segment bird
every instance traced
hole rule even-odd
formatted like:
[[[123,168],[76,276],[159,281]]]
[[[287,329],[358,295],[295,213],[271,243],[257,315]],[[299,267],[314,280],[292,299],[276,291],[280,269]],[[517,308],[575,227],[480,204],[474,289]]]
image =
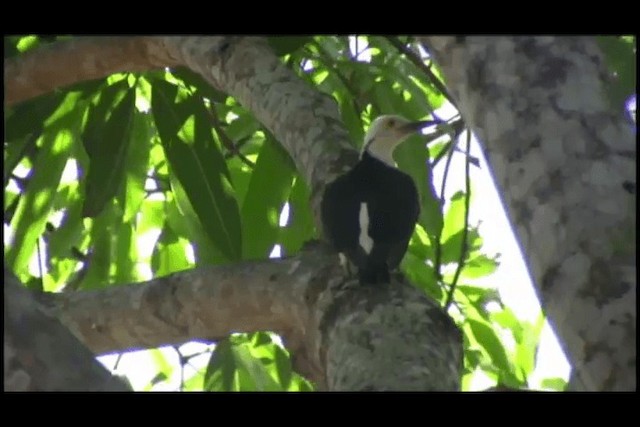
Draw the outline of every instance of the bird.
[[[358,268],[358,277],[361,284],[381,284],[390,282],[390,272],[398,267],[404,255],[419,216],[420,208],[418,191],[412,178],[397,168],[392,156],[396,147],[408,137],[419,132],[422,128],[437,123],[433,121],[412,121],[397,115],[381,115],[374,120],[366,133],[359,159],[355,166],[327,185],[321,203],[321,221],[325,236],[344,261],[348,261]]]

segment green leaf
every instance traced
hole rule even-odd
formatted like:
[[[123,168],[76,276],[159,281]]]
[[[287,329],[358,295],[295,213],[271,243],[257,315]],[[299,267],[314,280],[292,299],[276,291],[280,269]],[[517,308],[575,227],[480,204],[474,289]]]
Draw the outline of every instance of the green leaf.
[[[470,328],[479,345],[483,347],[485,351],[489,354],[493,363],[500,371],[511,372],[511,365],[504,347],[500,339],[493,328],[486,322],[471,318],[467,318],[466,321]]]
[[[104,126],[95,125],[91,126],[91,132],[98,132],[93,136],[92,142],[88,144],[87,154],[89,155],[90,163],[89,170],[86,179],[86,188],[83,215],[87,217],[95,217],[102,211],[110,199],[116,195],[125,178],[125,168],[131,135],[135,105],[135,88],[129,88],[123,98],[117,103],[104,123]]]
[[[267,257],[277,240],[279,232],[279,219],[281,210],[289,195],[295,174],[295,169],[288,155],[278,144],[275,140],[268,138],[263,145],[253,171],[241,212],[243,228],[243,259],[262,259]]]
[[[411,137],[395,150],[394,156],[399,168],[408,173],[414,180],[420,196],[420,212],[419,223],[424,229],[430,237],[433,243],[443,227],[443,217],[439,199],[433,185],[433,178],[431,169],[429,165],[429,151],[424,143],[420,143],[418,137]]]
[[[110,114],[114,108],[127,94],[129,86],[126,80],[123,79],[105,87],[97,96],[97,100],[89,108],[87,112],[86,122],[84,126],[82,137],[82,142],[86,152],[91,159],[96,153],[96,150],[105,150],[102,143],[105,139],[103,135],[106,123]]]
[[[289,216],[287,225],[280,229],[280,235],[279,239],[282,244],[284,249],[287,254],[293,254],[297,253],[305,242],[313,238],[316,234],[314,220],[310,205],[310,193],[309,189],[301,175],[297,175],[289,199]]]
[[[241,210],[248,190],[251,179],[253,168],[236,156],[229,159],[227,161],[228,168],[236,195],[237,200]]]
[[[409,281],[425,291],[430,296],[437,301],[441,301],[444,297],[443,290],[437,283],[435,279],[435,273],[432,266],[426,264],[424,258],[415,256],[411,251],[408,251],[403,258],[401,265],[401,269]]]
[[[5,263],[17,274],[25,273],[29,261],[36,247],[36,242],[43,232],[56,194],[56,190],[74,142],[77,136],[78,126],[84,113],[84,106],[77,103],[80,94],[74,92],[69,94],[47,121],[42,137],[42,146],[37,155],[30,179],[24,192],[21,197],[11,222],[11,227],[14,232],[14,239],[5,248]]]
[[[31,135],[39,136],[42,131],[45,119],[50,116],[56,109],[60,107],[62,102],[66,100],[66,94],[62,93],[52,93],[29,100],[7,109],[5,112],[5,140],[12,142],[22,140]]]
[[[152,109],[162,144],[173,173],[181,183],[188,198],[207,235],[228,260],[239,260],[241,256],[241,233],[239,209],[230,180],[226,164],[217,144],[214,143],[206,112],[200,102],[192,98],[176,104],[177,87],[159,80],[154,82],[152,96]]]
[[[434,251],[429,238],[427,234],[422,226],[418,224],[414,231],[409,244],[409,250],[417,257],[424,260],[432,260],[434,257]]]
[[[151,116],[146,114],[135,113],[133,117],[133,121],[129,143],[124,166],[125,178],[124,185],[120,186],[121,190],[118,199],[124,208],[123,221],[125,222],[134,221],[146,196],[145,186],[149,167],[149,161],[152,135]]]
[[[118,217],[114,212],[113,203],[110,203],[102,212],[99,216],[93,219],[90,235],[92,244],[88,254],[89,260],[86,274],[80,284],[78,289],[85,290],[103,289],[110,286],[111,280],[110,271],[112,260],[113,247],[116,235],[115,228]]]
[[[193,86],[197,91],[198,96],[206,98],[214,102],[225,102],[228,95],[216,89],[199,74],[185,67],[178,67],[170,71],[176,77],[180,79],[187,85]]]
[[[566,380],[562,378],[558,377],[554,377],[550,378],[546,378],[541,381],[541,387],[545,389],[549,389],[557,391],[565,391],[568,384]]]
[[[119,222],[113,225],[115,229],[114,244],[115,251],[114,258],[115,274],[113,279],[115,283],[122,284],[137,282],[139,278],[137,272],[137,268],[136,264],[137,258],[137,250],[134,231],[132,225],[127,222]]]
[[[145,199],[141,206],[139,220],[136,226],[136,231],[138,235],[142,235],[153,229],[162,229],[165,222],[165,201],[159,200],[153,200]]]
[[[613,77],[607,84],[609,98],[613,106],[618,110],[624,109],[627,98],[636,93],[636,60],[635,43],[621,36],[598,36],[597,41],[604,54],[607,65]]]
[[[175,233],[191,242],[193,248],[195,261],[196,265],[213,265],[222,264],[228,262],[228,258],[223,255],[217,248],[204,230],[202,225],[191,204],[183,188],[175,177],[171,176],[171,181],[172,193],[173,197],[165,203],[166,221]]]
[[[186,255],[186,241],[182,241],[179,237],[171,228],[168,224],[166,224],[156,242],[152,255],[151,265],[154,277],[164,276],[172,273],[188,269],[191,265]]]
[[[274,51],[277,56],[283,56],[291,53],[295,51],[303,46],[312,40],[312,36],[272,36],[267,38],[268,42]]]
[[[474,279],[488,276],[492,274],[496,271],[499,264],[495,259],[490,258],[483,254],[479,254],[471,259],[466,260],[464,267],[460,275],[465,278],[470,278]]]

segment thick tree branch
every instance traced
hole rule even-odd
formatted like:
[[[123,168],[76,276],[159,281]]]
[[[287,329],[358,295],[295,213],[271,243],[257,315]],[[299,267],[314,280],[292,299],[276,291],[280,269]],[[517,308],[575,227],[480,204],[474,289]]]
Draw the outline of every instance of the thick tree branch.
[[[138,284],[114,287],[99,291],[47,295],[47,305],[95,354],[183,343],[188,340],[214,341],[231,333],[268,330],[280,333],[292,355],[294,369],[313,381],[322,389],[339,390],[459,390],[462,353],[460,332],[440,307],[413,287],[400,283],[381,288],[363,288],[354,282],[344,283],[336,255],[318,245],[290,259],[263,261],[194,269]]]
[[[461,43],[453,37],[422,37],[438,62],[468,124],[485,144],[487,155],[502,192],[545,310],[560,337],[575,371],[569,388],[576,390],[636,390],[636,358],[636,196],[625,190],[624,183],[636,182],[636,148],[631,126],[618,111],[610,106],[606,97],[608,75],[595,39],[586,37],[468,37]]]
[[[110,374],[79,341],[64,328],[56,318],[46,311],[6,268],[4,274],[4,391],[125,391],[130,390],[124,382]]]
[[[105,77],[116,72],[136,72],[178,65],[177,60],[159,37],[84,37],[51,44],[6,60],[4,68],[5,96],[5,105],[9,106],[71,84]]]
[[[330,252],[319,250],[304,251],[297,257],[288,259],[238,263],[233,265],[198,268],[136,284],[115,286],[104,290],[47,295],[47,302],[53,312],[96,354],[180,344],[190,340],[215,341],[232,333],[265,330],[275,331],[281,335],[289,348],[295,353],[309,344],[304,341],[312,336],[306,329],[315,323],[312,310],[315,297],[314,283],[327,283],[332,276],[340,277],[336,256]],[[312,369],[304,365],[308,361],[301,359],[303,366],[295,367],[317,381],[317,366]]]

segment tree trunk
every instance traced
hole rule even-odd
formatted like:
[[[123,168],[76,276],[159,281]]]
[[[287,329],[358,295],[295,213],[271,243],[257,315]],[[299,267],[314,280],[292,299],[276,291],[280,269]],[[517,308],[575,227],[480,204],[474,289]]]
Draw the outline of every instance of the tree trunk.
[[[451,37],[422,37],[423,41],[440,66],[465,119],[482,141],[522,248],[544,308],[573,366],[570,390],[636,390],[636,313],[635,216],[636,148],[632,130],[634,125],[625,120],[619,108],[612,108],[606,97],[607,71],[595,39],[588,37],[469,37],[462,40]]]

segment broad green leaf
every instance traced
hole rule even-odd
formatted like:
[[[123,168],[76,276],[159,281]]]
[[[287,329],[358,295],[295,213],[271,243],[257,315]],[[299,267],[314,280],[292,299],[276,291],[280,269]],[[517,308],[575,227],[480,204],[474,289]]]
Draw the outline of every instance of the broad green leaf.
[[[464,202],[464,192],[458,191],[451,197],[449,206],[445,213],[443,227],[441,237],[441,241],[445,241],[455,234],[460,232],[464,223],[464,213],[465,209]]]
[[[165,201],[159,200],[153,200],[145,199],[141,206],[139,220],[136,225],[136,231],[138,235],[142,235],[153,229],[162,229],[165,221]]]
[[[285,253],[290,255],[297,253],[305,242],[311,239],[316,235],[314,220],[309,201],[310,199],[310,193],[307,185],[302,177],[298,175],[295,180],[289,199],[289,218],[286,226],[280,229],[280,234],[279,241],[282,243]]]
[[[499,337],[494,329],[486,322],[471,318],[467,318],[466,321],[478,343],[488,353],[496,367],[501,371],[507,372],[511,372],[511,365],[505,349]]]
[[[91,239],[91,245],[88,256],[88,265],[87,272],[80,284],[79,289],[84,290],[103,289],[109,286],[112,282],[110,273],[114,248],[116,232],[116,223],[119,219],[112,201],[102,212],[98,217],[94,218],[90,233]]]
[[[59,107],[47,121],[42,137],[42,146],[37,155],[30,180],[24,193],[21,197],[11,223],[11,227],[14,231],[14,238],[5,249],[5,263],[17,274],[24,272],[28,265],[29,260],[35,249],[37,240],[44,230],[50,210],[56,195],[56,189],[76,137],[79,123],[84,112],[84,106],[76,103],[81,94],[74,92],[67,95]]]
[[[238,108],[233,108],[234,112],[238,117],[232,120],[224,129],[227,136],[236,144],[241,141],[251,140],[256,137],[256,132],[260,130],[262,126],[254,117],[242,109]],[[248,154],[246,144],[242,149],[243,153]],[[257,141],[262,142],[262,139],[256,139]]]
[[[445,240],[444,241],[441,246],[441,264],[454,263],[459,263],[461,260],[462,241],[464,233],[464,230],[460,229],[459,231]],[[467,240],[466,255],[464,261],[471,256],[475,256],[474,252],[480,247],[482,242],[480,237],[476,228],[471,228],[467,230]]]
[[[607,83],[608,89],[607,93],[612,104],[616,110],[622,110],[625,106],[624,102],[632,95],[636,93],[636,81],[637,77],[635,43],[619,36],[598,36],[597,41],[604,54],[607,65],[613,76],[611,80]]]
[[[352,141],[361,144],[363,143],[364,135],[362,123],[360,116],[360,112],[357,108],[352,94],[336,90],[333,94],[337,101],[340,109],[342,121],[349,132]]]
[[[151,265],[154,277],[164,276],[175,272],[188,269],[191,265],[186,255],[186,241],[180,239],[167,223],[157,240],[152,254]]]
[[[209,265],[222,264],[229,261],[217,248],[205,232],[201,223],[194,211],[185,193],[176,178],[171,179],[174,197],[168,200],[165,204],[166,222],[176,234],[184,238],[192,244],[194,255],[196,265]]]
[[[234,157],[227,160],[227,163],[231,179],[235,192],[237,200],[241,210],[249,187],[253,170],[253,167],[242,161],[239,157]]]
[[[54,203],[54,209],[61,209],[65,205],[64,214],[60,226],[52,233],[47,237],[47,248],[51,265],[49,272],[54,282],[53,289],[55,292],[61,286],[65,284],[74,272],[77,262],[73,254],[73,248],[79,248],[83,246],[83,242],[87,241],[88,237],[85,232],[85,228],[82,216],[82,196],[78,190],[78,183],[63,187],[57,194]],[[73,260],[70,262],[65,262],[65,260]]]
[[[558,391],[565,391],[568,384],[566,380],[562,378],[558,377],[554,377],[552,378],[546,378],[541,381],[542,388],[547,389]]]
[[[418,258],[424,260],[433,259],[434,255],[433,247],[431,245],[429,238],[427,234],[422,226],[418,224],[415,229],[409,244],[409,250],[413,254]]]
[[[241,234],[239,210],[233,191],[224,159],[217,144],[214,143],[206,113],[201,103],[192,98],[178,104],[175,103],[177,88],[163,81],[156,81],[153,86],[152,105],[154,115],[163,146],[173,173],[180,182],[196,214],[209,238],[225,256],[228,260],[238,260],[241,256]]]
[[[492,274],[496,271],[499,264],[495,259],[490,258],[483,254],[478,255],[465,261],[464,267],[461,273],[461,277],[470,278],[474,279],[488,276]]]
[[[405,255],[401,263],[401,269],[411,283],[422,289],[436,301],[441,301],[444,297],[443,290],[437,283],[435,279],[435,274],[432,266],[428,265],[423,258],[417,257],[409,250]]]
[[[152,131],[151,126],[151,116],[146,114],[136,113],[133,116],[133,120],[129,143],[124,165],[125,179],[124,184],[120,188],[119,200],[124,209],[123,222],[133,221],[138,213],[146,195],[145,187],[149,166],[149,159],[151,147]]]
[[[86,188],[83,215],[87,217],[95,217],[102,211],[110,199],[116,195],[125,178],[125,167],[131,139],[131,133],[135,108],[135,88],[129,88],[123,98],[117,103],[104,123],[97,131],[98,135],[91,135],[95,138],[88,146],[87,154],[89,155],[90,163],[89,170],[86,179]]]
[[[10,145],[31,135],[32,136],[38,137],[42,131],[45,120],[49,116],[60,107],[63,102],[68,102],[68,95],[65,93],[52,93],[34,98],[9,108],[5,112],[5,141],[8,141]],[[79,99],[79,94],[74,95]]]
[[[82,142],[86,152],[90,159],[105,149],[103,144],[105,127],[110,114],[123,99],[127,95],[129,87],[125,79],[103,88],[96,97],[97,100],[89,106],[82,135]]]
[[[295,51],[303,46],[312,40],[312,36],[273,36],[266,38],[277,56],[283,56],[291,53]]]
[[[399,168],[408,173],[414,180],[420,196],[420,212],[419,223],[424,229],[430,237],[433,243],[443,227],[443,217],[439,199],[433,185],[433,178],[431,169],[429,166],[429,152],[424,143],[421,143],[417,137],[412,137],[399,146],[395,151],[394,156]]]
[[[203,390],[208,391],[230,391],[234,390],[234,382],[237,366],[236,360],[232,351],[232,345],[227,338],[219,342],[212,353],[204,376]]]
[[[263,145],[253,171],[246,196],[241,211],[243,230],[243,259],[261,259],[266,258],[277,240],[279,232],[279,222],[280,212],[290,193],[295,173],[295,168],[286,152],[281,148],[275,140],[268,138]]]
[[[216,89],[199,74],[185,67],[178,67],[171,70],[171,73],[176,77],[180,79],[187,85],[193,86],[197,91],[199,96],[206,98],[214,102],[224,102],[228,96]]]
[[[525,321],[521,322],[522,332],[520,341],[516,339],[515,360],[518,366],[523,372],[525,378],[528,378],[533,372],[535,368],[538,346],[539,345],[541,332],[544,325],[545,317],[541,311],[535,324],[530,323]]]
[[[115,251],[114,258],[115,274],[113,279],[114,283],[124,284],[137,282],[139,278],[136,270],[137,250],[134,231],[132,225],[128,222],[120,222],[115,224],[115,241],[114,247]]]

